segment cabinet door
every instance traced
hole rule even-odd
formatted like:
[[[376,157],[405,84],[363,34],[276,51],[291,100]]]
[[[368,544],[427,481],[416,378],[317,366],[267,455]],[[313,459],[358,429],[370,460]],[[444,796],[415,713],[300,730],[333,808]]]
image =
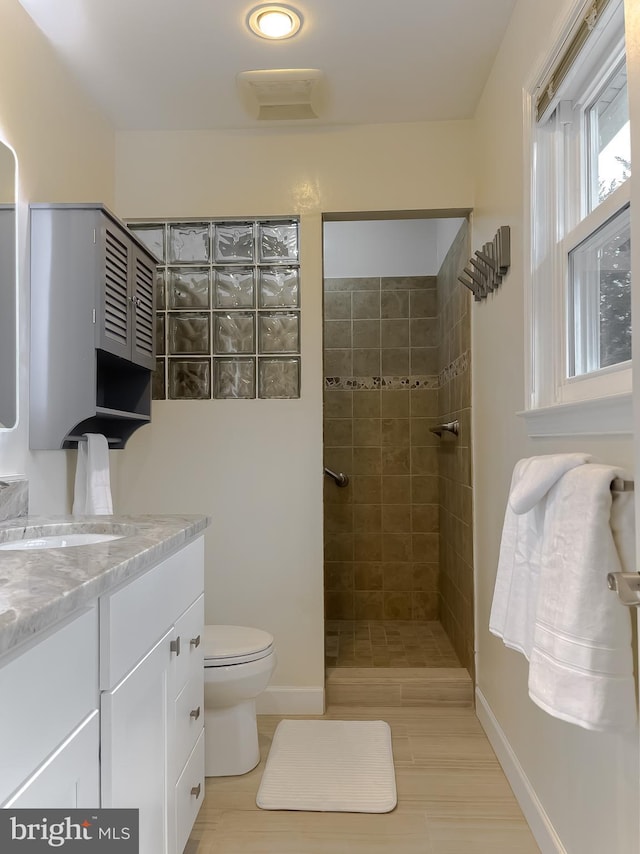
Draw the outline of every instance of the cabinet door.
[[[155,369],[154,320],[154,285],[156,272],[155,267],[148,259],[138,246],[132,243],[131,248],[132,263],[131,268],[131,292],[133,300],[133,326],[131,360],[135,363],[151,370]]]
[[[99,316],[97,320],[97,335],[96,346],[108,352],[127,360],[131,357],[131,298],[130,279],[132,245],[125,234],[118,228],[102,217],[101,236],[103,250],[102,293],[98,295]]]
[[[140,854],[174,854],[174,846],[169,844],[169,821],[173,827],[174,796],[170,796],[172,787],[167,777],[169,740],[173,735],[170,689],[170,640],[173,632],[167,632],[134,669],[112,690],[103,692],[101,701],[102,719],[102,743],[101,766],[102,802],[103,807],[139,808],[140,826]]]
[[[99,716],[96,710],[82,724],[31,777],[2,807],[25,808],[72,809],[79,808],[97,808],[100,804],[99,771]]]
[[[175,805],[176,813],[176,854],[182,854],[204,799],[205,789],[204,762],[204,735],[202,731],[197,742],[176,785]]]

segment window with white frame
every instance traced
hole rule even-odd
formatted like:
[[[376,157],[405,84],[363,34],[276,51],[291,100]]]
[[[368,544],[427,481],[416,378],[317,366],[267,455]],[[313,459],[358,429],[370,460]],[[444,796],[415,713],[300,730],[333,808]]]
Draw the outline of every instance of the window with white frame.
[[[563,403],[576,411],[579,404],[589,402],[591,412],[599,400],[605,409],[609,401],[631,393],[631,300],[629,180],[631,171],[629,110],[627,97],[623,0],[596,0],[580,6],[554,60],[538,79],[531,98],[532,119],[531,146],[533,174],[531,216],[532,297],[530,386],[527,408],[533,411]],[[612,432],[624,432],[613,425]]]

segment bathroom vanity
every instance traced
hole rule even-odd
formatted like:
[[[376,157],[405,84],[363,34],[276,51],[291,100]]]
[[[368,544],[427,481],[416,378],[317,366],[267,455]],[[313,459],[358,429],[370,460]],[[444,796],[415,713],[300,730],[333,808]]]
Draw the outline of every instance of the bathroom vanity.
[[[204,517],[96,517],[92,521],[22,519],[0,524],[0,544],[20,533],[27,538],[83,527],[93,533],[116,531],[121,538],[98,544],[48,550],[0,550],[0,806],[21,808],[131,807],[140,809],[140,854],[182,854],[204,795],[203,668],[201,637],[204,621],[204,543],[202,532],[209,521]]]

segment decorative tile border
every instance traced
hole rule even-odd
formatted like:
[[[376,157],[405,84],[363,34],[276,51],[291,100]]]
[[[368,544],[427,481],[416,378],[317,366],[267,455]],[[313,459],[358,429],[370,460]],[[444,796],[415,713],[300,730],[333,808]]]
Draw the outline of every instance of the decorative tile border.
[[[468,371],[470,362],[470,352],[467,350],[442,370],[438,375],[438,385],[441,387],[465,372]]]
[[[338,377],[325,377],[324,382],[325,389],[342,390],[367,390],[386,389],[390,390],[413,389],[430,389],[434,390],[438,388],[438,375],[423,375],[411,377],[396,376]]]
[[[470,359],[470,351],[466,351],[442,370],[438,375],[400,376],[329,377],[324,377],[324,388],[336,390],[367,390],[386,389],[390,390],[413,389],[423,389],[436,390],[443,386],[469,369]]]

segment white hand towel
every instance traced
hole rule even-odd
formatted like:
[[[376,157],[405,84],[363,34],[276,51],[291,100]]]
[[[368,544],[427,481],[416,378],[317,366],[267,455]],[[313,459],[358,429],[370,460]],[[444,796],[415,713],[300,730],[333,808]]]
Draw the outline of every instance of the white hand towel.
[[[74,492],[73,515],[111,515],[113,510],[110,486],[109,459],[109,451],[107,439],[101,434],[86,433],[86,441],[78,441],[78,451]]]
[[[502,639],[505,645],[520,652],[529,658],[532,650],[538,590],[546,495],[549,489],[570,469],[583,464],[591,458],[586,454],[559,454],[526,458],[517,462],[513,474],[505,516],[489,626],[491,632]]]
[[[529,691],[531,698],[551,715],[592,730],[624,730],[636,726],[636,708],[631,639],[631,622],[629,612],[607,588],[606,577],[608,572],[634,569],[625,563],[634,553],[633,494],[612,494],[610,489],[612,478],[624,475],[619,469],[599,464],[589,464],[567,471],[548,494],[533,647],[530,658]]]

